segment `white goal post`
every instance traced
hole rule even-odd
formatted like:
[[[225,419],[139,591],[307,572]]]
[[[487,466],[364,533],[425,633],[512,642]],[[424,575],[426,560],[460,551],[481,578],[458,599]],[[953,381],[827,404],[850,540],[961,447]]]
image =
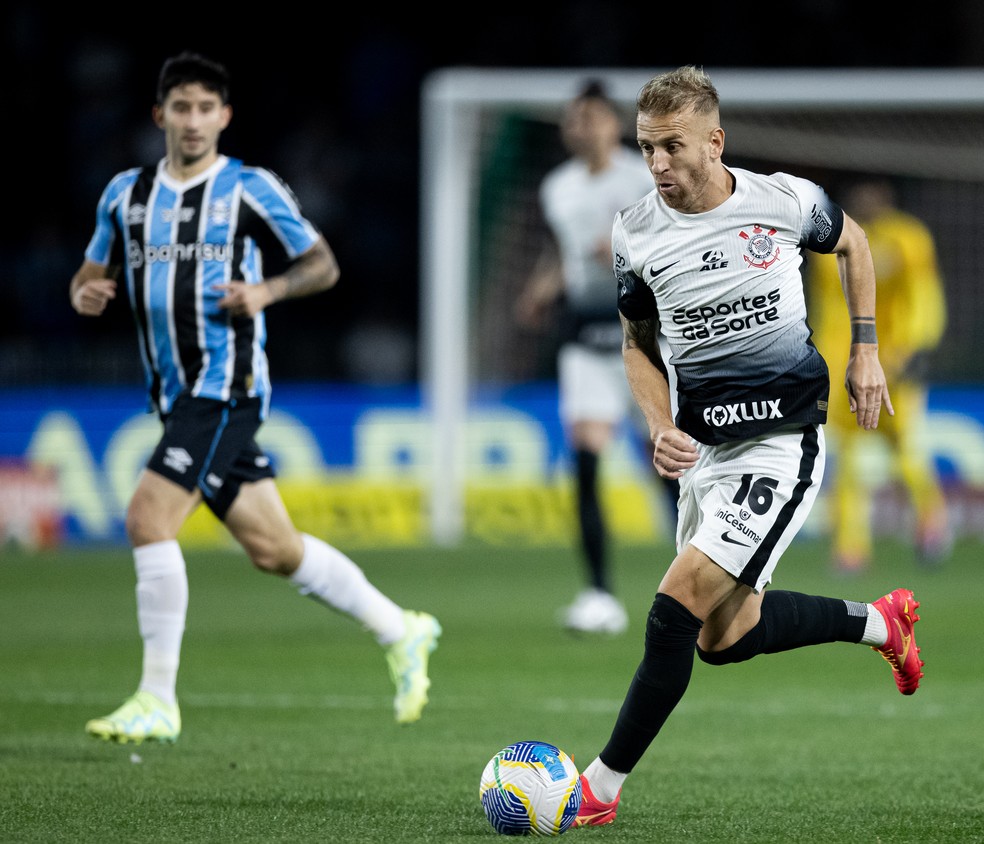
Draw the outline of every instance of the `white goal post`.
[[[429,75],[421,91],[421,288],[420,333],[424,409],[432,423],[430,479],[427,499],[433,542],[451,546],[463,538],[465,469],[461,458],[473,371],[469,297],[477,220],[480,120],[488,110],[538,112],[552,121],[588,77],[604,81],[611,95],[631,113],[639,89],[658,69],[507,69],[444,68]],[[984,149],[980,130],[984,109],[984,69],[851,70],[847,69],[708,69],[722,99],[722,122],[727,134],[727,154],[810,165],[984,184]],[[956,130],[946,125],[930,137],[920,127],[909,133],[894,117],[901,112],[908,116],[925,113],[931,121],[956,114]],[[781,118],[802,112],[809,113],[806,121]],[[859,117],[845,125],[845,113]]]

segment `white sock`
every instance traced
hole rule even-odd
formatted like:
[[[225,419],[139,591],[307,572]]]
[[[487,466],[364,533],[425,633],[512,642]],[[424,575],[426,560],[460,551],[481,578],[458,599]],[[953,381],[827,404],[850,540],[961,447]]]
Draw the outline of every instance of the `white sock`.
[[[888,632],[884,617],[879,610],[871,604],[865,604],[868,610],[868,614],[864,633],[860,643],[877,647],[886,644],[888,637]]]
[[[289,579],[305,594],[358,620],[374,635],[379,644],[386,646],[402,638],[405,632],[403,609],[372,585],[358,566],[344,554],[321,540],[302,533],[305,551],[301,563]]]
[[[133,552],[137,580],[136,588],[138,626],[144,643],[142,673],[139,690],[151,692],[167,703],[176,703],[176,683],[188,604],[188,584],[184,558],[176,540],[170,540],[137,547]]]
[[[628,774],[614,771],[604,764],[599,757],[592,761],[582,773],[588,781],[592,792],[597,799],[605,803],[610,803],[616,799]]]

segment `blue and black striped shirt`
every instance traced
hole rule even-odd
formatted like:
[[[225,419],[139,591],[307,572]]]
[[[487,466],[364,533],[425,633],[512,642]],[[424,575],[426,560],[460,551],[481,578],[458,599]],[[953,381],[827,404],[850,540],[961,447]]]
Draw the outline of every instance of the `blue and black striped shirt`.
[[[265,276],[264,263],[277,272],[308,250],[321,236],[315,226],[303,216],[291,190],[272,172],[223,155],[208,170],[186,182],[175,181],[164,170],[164,160],[155,167],[134,168],[116,175],[104,190],[97,208],[96,229],[85,252],[87,259],[98,264],[123,266],[129,299],[137,325],[140,349],[152,406],[165,415],[181,392],[224,401],[247,397],[261,398],[264,418],[269,407],[270,383],[265,347],[266,330],[263,312],[253,317],[234,317],[215,304],[225,294],[214,286],[236,280],[259,284]]]

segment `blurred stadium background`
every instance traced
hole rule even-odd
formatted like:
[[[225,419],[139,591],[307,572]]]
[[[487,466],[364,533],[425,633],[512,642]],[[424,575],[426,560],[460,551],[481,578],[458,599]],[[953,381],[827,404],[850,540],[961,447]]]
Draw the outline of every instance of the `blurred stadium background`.
[[[223,151],[272,168],[287,180],[338,253],[344,273],[339,288],[313,301],[280,304],[268,313],[276,415],[263,431],[298,523],[344,547],[417,545],[466,537],[492,543],[568,543],[573,533],[552,378],[553,338],[522,336],[511,323],[510,298],[528,264],[534,185],[562,153],[553,128],[559,102],[512,104],[487,112],[466,143],[477,145],[476,226],[463,243],[455,230],[431,232],[439,250],[466,250],[465,306],[472,315],[464,372],[452,373],[470,388],[467,432],[448,466],[437,463],[441,434],[426,411],[443,387],[427,379],[439,369],[433,315],[426,310],[431,255],[425,227],[435,171],[426,158],[422,105],[427,82],[448,68],[558,70],[573,84],[596,71],[703,63],[709,70],[751,68],[780,75],[784,69],[849,69],[858,74],[926,69],[963,72],[984,66],[984,6],[969,1],[946,4],[914,25],[902,15],[863,26],[848,2],[786,4],[776,22],[729,17],[686,25],[686,39],[646,26],[636,5],[580,1],[546,9],[497,7],[477,25],[429,29],[407,11],[374,15],[353,9],[339,25],[311,26],[291,15],[242,23],[210,11],[148,26],[100,9],[51,15],[36,5],[9,2],[2,11],[3,66],[8,80],[8,208],[0,234],[3,307],[0,311],[0,539],[29,546],[122,541],[122,514],[133,480],[156,433],[156,422],[145,414],[129,313],[123,306],[99,320],[83,320],[70,309],[66,290],[87,241],[99,192],[115,171],[159,158],[163,143],[149,119],[156,74],[163,58],[188,46],[224,60],[233,72],[234,121],[221,142]],[[984,316],[975,256],[984,206],[981,101],[966,108],[873,109],[849,115],[829,108],[777,116],[770,84],[759,85],[760,104],[728,122],[730,151],[756,166],[774,165],[826,182],[846,172],[881,167],[902,180],[904,205],[926,219],[938,237],[950,302],[951,331],[933,363],[934,439],[963,534],[984,533],[984,358],[977,353],[977,328]],[[626,439],[609,459],[609,495],[621,498],[615,530],[627,543],[666,538],[667,522],[649,493],[644,464]],[[462,488],[460,523],[433,524],[433,495]],[[204,512],[188,526],[188,542],[222,543],[222,533]],[[904,509],[886,488],[880,525],[895,531],[906,522]]]

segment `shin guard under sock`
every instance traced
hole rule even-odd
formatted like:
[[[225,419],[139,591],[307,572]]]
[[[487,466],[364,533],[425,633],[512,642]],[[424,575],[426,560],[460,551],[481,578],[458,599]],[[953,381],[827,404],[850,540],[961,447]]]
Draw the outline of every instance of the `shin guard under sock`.
[[[643,755],[687,689],[692,673],[695,647],[703,623],[672,597],[658,592],[655,598],[647,620],[644,656],[631,683],[610,738],[600,757],[604,764],[616,771],[629,773]]]
[[[861,603],[779,590],[766,592],[761,605],[761,616],[759,622],[737,642],[722,651],[708,652],[698,648],[697,652],[700,659],[708,664],[721,665],[744,661],[762,653],[776,653],[805,646],[839,641],[859,643],[864,633],[867,615],[866,606]]]

